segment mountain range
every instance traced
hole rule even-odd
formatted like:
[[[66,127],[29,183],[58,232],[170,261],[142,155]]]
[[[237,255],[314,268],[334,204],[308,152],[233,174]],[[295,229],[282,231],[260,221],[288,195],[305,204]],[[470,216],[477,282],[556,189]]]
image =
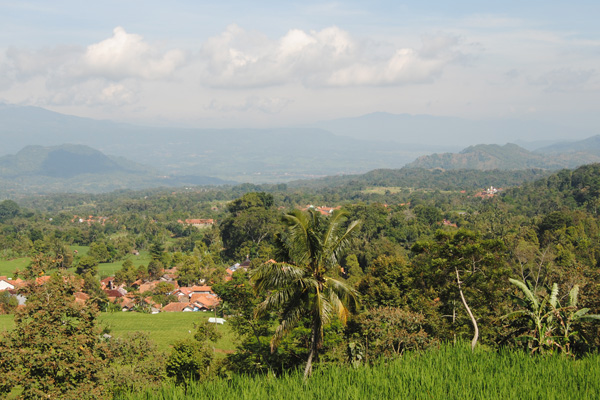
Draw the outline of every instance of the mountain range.
[[[168,186],[178,184],[217,184],[228,182],[272,183],[339,175],[355,175],[378,169],[396,169],[405,166],[433,169],[455,169],[460,168],[513,170],[526,168],[559,169],[600,161],[600,137],[596,136],[577,142],[558,142],[558,137],[578,137],[585,133],[541,123],[502,121],[490,128],[489,122],[468,121],[457,118],[376,113],[354,118],[339,119],[303,126],[262,129],[198,129],[163,127],[149,127],[64,115],[41,108],[0,104],[0,157],[0,188],[16,190],[20,187],[40,185],[46,188],[95,191],[129,187]],[[500,138],[504,131],[504,137],[538,138],[536,142],[500,145],[476,145],[460,150],[465,139],[472,144]],[[528,128],[535,131],[537,136],[527,136],[521,133]],[[100,175],[111,177],[101,184]]]
[[[578,142],[558,144],[539,149],[534,152],[529,151],[515,144],[497,145],[479,145],[471,146],[457,153],[437,153],[420,157],[405,166],[409,168],[419,168],[432,169],[437,168],[446,170],[450,169],[507,170],[516,170],[536,168],[538,169],[555,170],[563,168],[573,168],[585,164],[600,162],[600,135]]]

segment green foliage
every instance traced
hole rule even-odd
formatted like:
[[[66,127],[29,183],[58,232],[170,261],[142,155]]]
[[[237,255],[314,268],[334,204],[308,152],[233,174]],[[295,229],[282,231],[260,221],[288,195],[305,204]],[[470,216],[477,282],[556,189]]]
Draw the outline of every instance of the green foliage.
[[[97,270],[98,262],[94,257],[88,255],[81,257],[77,265],[75,272],[80,275],[84,275],[88,273],[95,275],[97,274]]]
[[[285,264],[265,263],[254,271],[253,280],[257,291],[269,291],[269,295],[257,308],[257,315],[273,310],[281,310],[279,324],[271,342],[272,349],[276,348],[281,339],[299,323],[302,317],[307,317],[311,323],[310,350],[304,376],[310,375],[312,368],[312,360],[317,357],[317,351],[322,346],[324,326],[336,318],[345,322],[351,308],[356,306],[356,292],[342,282],[328,275],[337,266],[352,237],[358,229],[359,223],[355,221],[346,226],[344,225],[346,214],[337,209],[330,217],[324,217],[315,210],[309,210],[307,214],[297,210],[284,215],[284,220],[289,227],[282,241],[282,254]]]
[[[279,214],[273,207],[273,199],[272,195],[264,193],[249,193],[234,201],[228,205],[229,216],[222,221],[220,227],[223,243],[225,248],[224,252],[227,258],[234,259],[249,256],[254,257],[258,252],[263,241],[272,241],[278,230],[279,225],[278,222]]]
[[[105,372],[105,384],[114,396],[132,391],[141,391],[147,388],[160,386],[164,378],[166,358],[162,352],[158,351],[155,343],[150,340],[148,334],[141,332],[134,332],[119,338],[110,338],[107,343],[111,363]]]
[[[541,299],[526,283],[510,278],[511,283],[521,290],[524,298],[514,297],[516,302],[521,308],[504,316],[505,319],[523,318],[526,322],[525,328],[526,332],[516,338],[525,341],[531,352],[546,353],[560,352],[571,355],[573,348],[577,348],[577,341],[582,339],[576,328],[581,322],[600,320],[600,315],[589,314],[589,308],[583,308],[579,309],[577,305],[579,293],[579,286],[574,286],[569,293],[569,302],[567,306],[561,306],[559,300],[559,290],[558,285],[554,283],[548,295]]]
[[[0,362],[0,393],[8,393],[19,385],[22,389],[21,397],[26,398],[96,399],[105,397],[105,388],[102,381],[102,372],[106,363],[106,353],[96,328],[96,308],[75,304],[73,294],[77,289],[72,278],[54,274],[47,283],[41,286],[34,284],[28,286],[25,293],[28,299],[25,308],[15,315],[15,329],[3,336],[0,346],[3,356]]]
[[[13,313],[16,308],[18,304],[18,301],[15,296],[14,296],[6,290],[0,292],[0,314],[9,314]]]
[[[4,222],[18,215],[20,208],[16,202],[12,200],[5,200],[0,203],[0,222]]]
[[[213,356],[213,352],[206,342],[201,342],[197,340],[187,339],[173,343],[173,349],[166,362],[166,372],[169,377],[173,377],[177,384],[187,384],[191,381],[206,379],[211,374],[210,367]]]
[[[382,360],[377,363],[356,368],[332,365],[320,368],[304,385],[301,371],[293,371],[275,379],[271,376],[260,377],[241,375],[192,384],[185,389],[166,384],[158,390],[154,388],[121,397],[130,400],[173,400],[185,398],[204,399],[286,399],[301,400],[324,399],[406,399],[410,398],[457,399],[537,399],[541,398],[588,399],[597,398],[600,393],[600,381],[592,379],[600,374],[600,357],[596,355],[577,360],[560,357],[531,357],[520,352],[502,350],[498,352],[481,349],[472,354],[467,345],[454,346],[446,344],[438,348],[406,355],[398,360]]]
[[[427,324],[425,315],[393,307],[381,307],[372,309],[358,316],[351,324],[356,330],[352,334],[351,342],[355,346],[359,345],[363,353],[363,359],[372,363],[383,357],[387,359],[399,357],[408,351],[423,350],[437,343],[437,341],[429,336],[425,329]]]

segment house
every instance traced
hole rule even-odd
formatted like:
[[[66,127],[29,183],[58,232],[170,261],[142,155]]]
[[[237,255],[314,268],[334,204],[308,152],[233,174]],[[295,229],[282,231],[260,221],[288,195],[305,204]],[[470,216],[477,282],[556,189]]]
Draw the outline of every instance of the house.
[[[115,284],[115,277],[108,277],[101,280],[100,283],[102,289],[105,290],[107,289],[110,290],[116,289]]]
[[[107,295],[108,299],[110,302],[114,302],[118,299],[122,298],[127,293],[123,294],[121,291],[114,289],[104,289],[104,291]]]
[[[0,276],[0,291],[7,290],[11,290],[15,289],[15,285],[13,283],[11,278],[7,278],[6,276]]]
[[[164,312],[195,312],[199,311],[199,307],[197,305],[189,303],[185,303],[173,302],[175,303],[170,303],[164,306],[161,311]]]
[[[185,221],[179,220],[178,219],[178,223],[188,225],[190,225],[200,229],[207,228],[212,226],[216,223],[214,219],[185,219]]]
[[[341,206],[333,207],[321,206],[320,208],[319,206],[307,205],[306,207],[301,210],[305,211],[311,209],[318,211],[320,214],[325,215],[330,215],[335,211],[333,210],[341,209]]]
[[[196,293],[198,294],[193,294],[190,298],[190,303],[197,305],[201,310],[206,311],[212,311],[219,303],[219,298],[215,295],[200,293]]]

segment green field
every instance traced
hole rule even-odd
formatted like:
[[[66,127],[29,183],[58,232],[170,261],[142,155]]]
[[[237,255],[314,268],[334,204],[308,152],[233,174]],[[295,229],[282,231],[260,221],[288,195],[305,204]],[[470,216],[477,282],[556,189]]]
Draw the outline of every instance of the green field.
[[[146,332],[157,345],[159,350],[168,351],[173,343],[178,340],[193,336],[195,330],[194,325],[205,321],[212,316],[210,313],[196,312],[161,313],[157,314],[146,314],[131,312],[116,312],[112,313],[101,313],[98,319],[100,328],[108,327],[112,336],[121,337],[131,332],[140,331]],[[218,331],[222,334],[222,338],[215,344],[218,354],[224,354],[235,349],[235,337],[226,322],[224,325],[217,325]],[[0,315],[0,332],[12,329],[14,326],[13,315]]]
[[[178,340],[193,336],[195,331],[194,324],[204,323],[213,314],[201,312],[181,312],[150,314],[146,314],[131,312],[116,312],[114,313],[101,313],[99,319],[99,325],[102,327],[109,327],[111,335],[119,337],[131,332],[140,331],[147,332],[152,340],[156,343],[159,349],[167,351],[174,342]],[[235,349],[234,339],[236,339],[226,323],[223,325],[217,325],[218,331],[222,334],[222,338],[215,344],[215,348],[222,352],[225,351],[231,351]]]
[[[478,348],[473,354],[467,345],[455,346],[448,344],[422,353],[407,353],[402,358],[392,361],[382,360],[375,366],[361,366],[355,369],[348,366],[324,365],[318,366],[312,377],[303,383],[302,371],[292,372],[281,377],[263,376],[254,377],[234,375],[229,379],[216,379],[201,383],[191,383],[186,394],[184,387],[166,383],[159,389],[148,389],[144,392],[121,397],[125,399],[165,400],[170,399],[283,399],[291,400],[334,399],[355,400],[374,399],[590,399],[600,399],[600,357],[595,355],[579,360],[561,356],[551,357],[532,356],[522,351],[495,351]]]
[[[6,260],[0,259],[0,276],[14,277],[14,272],[18,269],[23,271],[30,261],[29,257],[16,258],[18,259]]]
[[[109,276],[114,276],[115,272],[121,269],[123,262],[127,259],[131,259],[134,265],[134,266],[147,265],[151,260],[149,253],[146,251],[141,251],[139,256],[131,255],[127,255],[124,259],[110,263],[100,263],[98,266],[98,277],[102,279]],[[13,277],[16,269],[24,270],[31,260],[31,257],[23,257],[18,259],[8,260],[0,259],[0,276],[4,276]],[[77,246],[73,245],[69,247],[74,251],[77,250],[77,253],[74,253],[75,259],[74,265],[79,258],[87,255],[90,246]],[[74,267],[68,269],[68,271],[72,272],[76,271]]]

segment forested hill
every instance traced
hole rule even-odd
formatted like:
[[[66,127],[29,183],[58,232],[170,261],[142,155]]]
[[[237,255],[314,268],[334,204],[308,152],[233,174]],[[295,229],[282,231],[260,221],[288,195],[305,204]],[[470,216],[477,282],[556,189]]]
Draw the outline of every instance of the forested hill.
[[[500,187],[508,187],[515,186],[547,176],[551,172],[540,169],[526,169],[514,171],[504,170],[491,170],[459,169],[446,171],[439,169],[410,168],[406,167],[399,169],[377,169],[361,175],[354,175],[330,177],[314,180],[289,182],[288,187],[295,187],[330,188],[345,186],[354,188],[363,187],[400,187],[418,189],[463,190],[473,190],[491,186]]]
[[[16,154],[0,157],[0,189],[6,194],[77,192],[97,193],[112,191],[118,189],[137,189],[162,186],[176,186],[184,184],[222,184],[227,182],[219,179],[197,176],[166,177],[153,168],[133,162],[122,157],[109,156],[88,146],[80,145],[65,144],[65,145],[45,147],[41,146],[27,146]]]
[[[521,187],[508,190],[503,194],[503,200],[508,203],[516,205],[522,209],[528,209],[536,213],[546,213],[556,211],[565,208],[583,208],[595,214],[600,210],[600,164],[596,163],[579,167],[574,170],[563,170],[541,179],[525,184]]]
[[[110,157],[97,150],[87,146],[66,144],[59,146],[46,147],[40,146],[27,146],[14,155],[8,155],[0,158],[0,176],[13,178],[23,176],[39,175],[57,178],[70,178],[82,174],[100,174],[118,172],[128,172],[135,173],[148,172],[150,168],[127,160],[123,158]]]
[[[551,156],[535,152],[531,152],[514,144],[509,143],[503,146],[482,144],[469,147],[458,153],[445,153],[422,156],[406,166],[412,168],[438,168],[445,169],[514,170],[533,168],[556,170],[564,168],[574,168],[580,165],[596,162],[600,162],[600,155],[587,152],[583,150],[556,153]]]

